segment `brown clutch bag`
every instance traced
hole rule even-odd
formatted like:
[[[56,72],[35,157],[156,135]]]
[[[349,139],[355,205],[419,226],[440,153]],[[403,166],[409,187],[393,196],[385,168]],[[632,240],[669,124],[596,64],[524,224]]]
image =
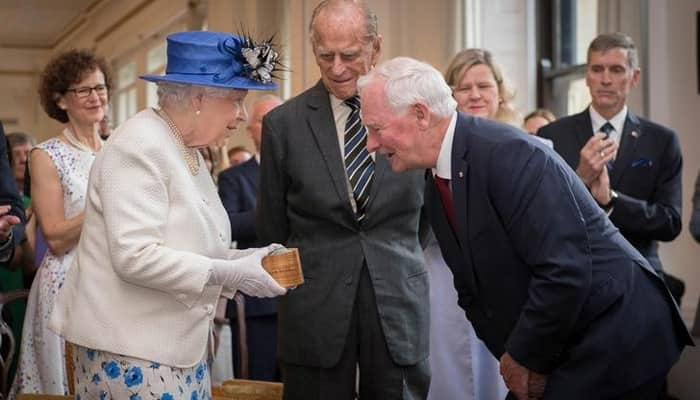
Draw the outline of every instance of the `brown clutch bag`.
[[[275,251],[264,257],[261,262],[264,269],[282,286],[286,288],[296,287],[304,282],[304,279],[298,249],[296,248],[284,248]]]

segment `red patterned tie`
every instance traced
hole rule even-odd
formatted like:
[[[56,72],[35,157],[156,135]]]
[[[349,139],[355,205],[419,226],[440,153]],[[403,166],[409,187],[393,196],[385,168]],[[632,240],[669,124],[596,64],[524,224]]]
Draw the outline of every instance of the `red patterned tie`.
[[[454,232],[456,232],[455,216],[452,195],[449,186],[450,180],[448,179],[442,178],[436,175],[434,178],[435,184],[440,195],[443,206],[449,222]]]

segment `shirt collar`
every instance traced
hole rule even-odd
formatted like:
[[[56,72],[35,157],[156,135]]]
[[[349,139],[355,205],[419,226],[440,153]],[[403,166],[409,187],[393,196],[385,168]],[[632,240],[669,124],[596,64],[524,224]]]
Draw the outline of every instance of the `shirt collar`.
[[[432,169],[433,174],[445,179],[451,180],[451,164],[452,148],[458,113],[454,112],[449,125],[444,136],[438,156],[436,167]]]
[[[614,129],[615,129],[616,133],[620,134],[623,132],[624,124],[627,114],[628,108],[626,105],[614,116],[609,120],[607,120],[603,117],[591,106],[589,108],[593,131],[593,133],[600,131],[601,128],[606,122],[610,122]]]

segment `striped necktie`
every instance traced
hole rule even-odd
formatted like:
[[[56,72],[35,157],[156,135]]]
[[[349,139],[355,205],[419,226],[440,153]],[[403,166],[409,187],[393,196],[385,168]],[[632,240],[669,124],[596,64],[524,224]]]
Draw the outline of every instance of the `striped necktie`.
[[[607,135],[607,137],[610,137],[615,131],[615,129],[612,124],[608,121],[600,128],[600,132],[601,131]],[[614,160],[611,160],[606,163],[608,170],[612,170],[614,166]]]
[[[355,96],[344,101],[351,109],[345,128],[344,141],[345,165],[348,177],[353,193],[356,206],[357,217],[358,221],[362,221],[365,216],[366,207],[369,201],[369,195],[374,173],[374,162],[366,148],[366,142],[367,136],[365,127],[361,124],[359,97]]]

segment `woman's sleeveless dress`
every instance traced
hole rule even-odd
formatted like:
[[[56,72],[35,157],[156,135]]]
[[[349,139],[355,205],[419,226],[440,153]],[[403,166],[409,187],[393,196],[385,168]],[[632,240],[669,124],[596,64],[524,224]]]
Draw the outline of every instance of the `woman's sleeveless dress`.
[[[49,316],[57,294],[63,283],[66,273],[74,258],[75,247],[59,257],[47,250],[30,290],[23,328],[23,334],[20,347],[18,368],[9,398],[13,400],[17,393],[67,394],[67,387],[64,354],[64,340],[48,329]],[[83,212],[86,202],[87,187],[90,170],[95,157],[94,153],[80,150],[56,138],[52,138],[36,146],[49,155],[56,168],[63,191],[64,211],[65,218],[71,218]]]

